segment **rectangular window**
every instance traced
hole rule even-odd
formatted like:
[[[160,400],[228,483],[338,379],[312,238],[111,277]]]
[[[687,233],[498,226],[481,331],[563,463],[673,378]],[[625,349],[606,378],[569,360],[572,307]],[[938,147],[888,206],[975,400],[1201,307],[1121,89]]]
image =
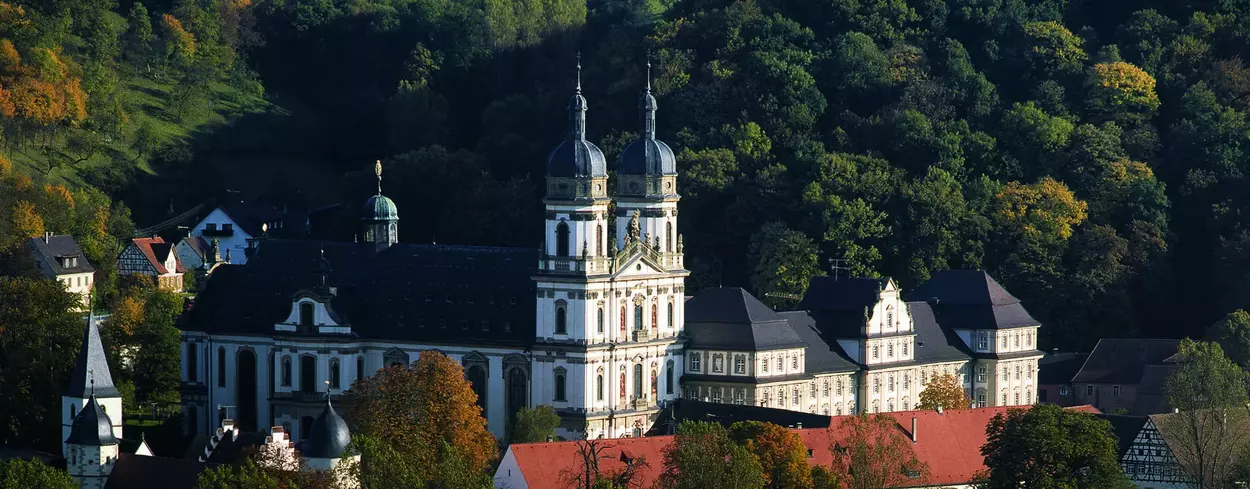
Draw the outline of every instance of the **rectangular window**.
[[[1008,346],[1008,342],[1007,338],[1004,334],[1001,339],[1001,346],[1002,348],[1006,348]]]
[[[218,387],[225,387],[226,377],[226,353],[224,348],[218,347],[217,364],[217,381]]]
[[[799,407],[801,403],[800,390],[797,386],[792,389],[793,400],[793,404],[797,407]]]
[[[977,382],[983,383],[986,382],[986,378],[987,368],[984,366],[977,366],[977,376],[976,378]]]
[[[734,361],[734,374],[746,374],[746,366],[745,368],[746,359],[744,355],[736,355]]]
[[[1068,394],[1068,390],[1067,386],[1059,386],[1059,395],[1062,396],[1067,396]]]
[[[988,349],[988,334],[984,332],[978,334],[978,350],[984,350]]]
[[[809,394],[811,398],[815,399],[817,396],[817,389],[816,384],[814,381],[809,384]]]
[[[207,231],[216,231],[217,227],[218,226],[214,223],[207,223],[205,227],[206,232]]]
[[[784,361],[783,357],[779,356],[778,356],[776,360],[776,368],[779,373],[780,373],[784,371],[784,365],[783,361]]]
[[[701,371],[701,355],[698,353],[691,353],[691,372],[697,372]]]
[[[229,223],[225,223],[223,224],[222,225],[222,231],[227,232],[233,231],[232,230],[233,225]]]
[[[722,403],[722,392],[721,388],[714,388],[712,394],[712,402],[717,403]]]
[[[769,371],[769,358],[765,358],[761,360],[761,372],[766,373]]]
[[[986,397],[984,392],[978,392],[977,395],[977,399],[976,401],[977,407],[983,408],[986,407]]]
[[[735,394],[734,403],[736,405],[745,405],[745,391],[741,389],[737,389],[739,390],[735,390]]]
[[[903,343],[901,349],[902,347],[902,355],[904,358],[907,357],[908,353],[908,345],[905,343]]]
[[[799,367],[798,364],[798,357],[799,356],[795,355],[791,357],[792,361],[791,360],[793,370],[797,371]]]
[[[1115,397],[1119,397],[1121,392],[1120,386],[1119,385],[1115,385],[1114,387],[1113,385],[1113,396]]]
[[[1087,385],[1086,388],[1086,395],[1089,396],[1093,396],[1094,394],[1095,387],[1092,385]]]
[[[878,359],[879,357],[879,346],[875,345],[872,348],[872,358],[874,359]]]

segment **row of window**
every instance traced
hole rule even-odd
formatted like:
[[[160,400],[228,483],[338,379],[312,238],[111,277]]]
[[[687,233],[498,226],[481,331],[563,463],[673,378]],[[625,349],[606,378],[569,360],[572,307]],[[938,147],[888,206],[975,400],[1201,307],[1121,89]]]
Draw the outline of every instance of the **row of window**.
[[[316,357],[309,355],[301,355],[300,360],[300,390],[306,392],[315,392],[317,379],[316,372]],[[199,346],[195,343],[187,343],[187,378],[190,383],[198,382],[198,354]],[[226,350],[223,346],[217,348],[216,369],[217,387],[226,387],[228,378]],[[343,385],[339,358],[330,358],[329,363],[329,376],[328,381],[330,389],[341,389]],[[290,387],[293,382],[293,370],[292,359],[288,354],[281,358],[281,363],[279,381],[281,386]],[[364,374],[364,361],[362,357],[358,357],[356,361],[356,371],[358,378]]]
[[[1033,332],[1029,331],[1022,334],[1018,332],[1010,335],[1004,332],[1000,332],[999,336],[1001,340],[1001,344],[1000,348],[1004,349],[1008,348],[1010,337],[1015,348],[1020,348],[1022,337],[1024,342],[1024,347],[1029,348],[1033,348]],[[989,332],[983,331],[978,333],[978,350],[984,351],[989,349]]]
[[[1015,380],[1021,380],[1022,371],[1027,379],[1033,379],[1036,367],[1032,363],[1024,364],[1019,363],[1014,366],[1014,376]],[[986,382],[988,371],[988,367],[980,364],[977,368],[977,382],[982,383]],[[1012,367],[1008,365],[1004,365],[1000,371],[1002,381],[1006,382],[1011,380]]]
[[[785,366],[785,360],[789,358],[791,369],[795,372],[799,371],[800,354],[778,354],[775,358],[770,359],[768,355],[764,355],[760,359],[759,369],[760,373],[768,373],[770,364],[775,363],[777,373],[783,373]],[[708,373],[724,373],[725,366],[724,364],[726,355],[722,353],[710,353],[711,367]],[[739,375],[747,375],[747,354],[733,354],[733,373]],[[690,357],[690,372],[703,372],[703,362],[704,354],[700,352],[691,352]]]
[[[57,279],[67,286],[72,287],[76,286],[79,287],[87,285],[89,279],[85,276],[78,277],[71,277],[69,278]]]
[[[459,297],[464,300],[458,301],[458,295],[447,293],[442,295],[444,304],[455,304],[460,303],[468,305],[473,305],[478,301],[473,294],[466,294]],[[493,295],[486,297],[481,303],[491,305],[495,305],[498,303],[502,303],[502,299],[498,299]],[[431,304],[435,302],[434,293],[426,292],[424,302]],[[516,306],[518,302],[518,298],[514,296],[507,297],[508,306]]]
[[[560,221],[556,227],[556,257],[569,257],[574,246],[571,242],[571,235],[569,227],[565,221]],[[604,256],[604,245],[605,241],[603,224],[596,225],[595,256]],[[671,221],[665,223],[664,249],[671,254],[674,250],[673,231],[673,226]]]
[[[909,341],[905,341],[900,343],[901,353],[900,359],[906,359],[909,351]],[[894,342],[889,342],[886,346],[886,355],[887,359],[894,359],[895,353]],[[871,350],[872,359],[876,360],[880,358],[880,345],[874,345]]]
[[[885,376],[887,380],[886,384],[888,392],[894,392],[896,383],[895,382],[896,379],[894,374],[889,374]],[[902,380],[902,390],[907,391],[910,387],[911,377],[909,373],[904,373],[901,378]],[[880,393],[881,385],[881,376],[873,376],[873,394]]]
[[[1010,405],[1021,405],[1021,393],[1018,388],[1015,389],[1011,398],[1012,402]],[[1025,403],[1031,404],[1033,396],[1032,391],[1032,387],[1026,387],[1024,397]],[[1003,389],[1001,392],[1001,405],[1009,405],[1008,403],[1009,398],[1007,390]]]
[[[554,401],[561,402],[567,402],[566,387],[567,371],[562,367],[557,367],[554,372]],[[640,362],[633,366],[633,399],[643,399],[644,387],[644,367]],[[605,401],[605,370],[602,366],[596,370],[595,393],[595,401]],[[666,365],[664,380],[664,389],[666,394],[672,394],[674,389],[674,362],[670,359]],[[626,366],[622,365],[619,372],[619,400],[624,403],[627,399],[627,371]],[[650,374],[650,388],[651,398],[655,399],[658,395],[658,364],[652,362]]]
[[[556,321],[555,334],[563,335],[568,334],[568,322],[566,304],[557,302],[556,309]],[[640,331],[646,329],[644,322],[644,308],[640,303],[633,307],[634,331]],[[596,315],[596,333],[601,334],[605,333],[605,311],[604,307],[598,307]],[[650,330],[655,331],[660,327],[658,304],[651,304]],[[666,314],[666,328],[675,328],[674,303],[670,301],[667,305]],[[623,335],[627,333],[627,309],[624,305],[620,307],[620,333]]]

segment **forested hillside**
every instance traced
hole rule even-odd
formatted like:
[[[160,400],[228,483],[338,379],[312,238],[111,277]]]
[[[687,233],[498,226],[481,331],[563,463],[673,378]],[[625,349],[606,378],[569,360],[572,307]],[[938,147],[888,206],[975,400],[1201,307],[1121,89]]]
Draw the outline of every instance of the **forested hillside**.
[[[147,161],[159,178],[130,179],[108,190],[127,198],[137,216],[163,214],[172,198],[181,209],[224,187],[248,186],[277,201],[303,205],[360,200],[372,189],[372,160],[386,160],[385,192],[400,206],[403,241],[537,246],[544,157],[564,134],[576,52],[581,51],[590,137],[613,159],[638,131],[637,98],[651,51],[660,136],[678,152],[684,233],[691,287],[748,285],[757,293],[801,293],[808,275],[829,272],[890,276],[910,288],[942,268],[979,267],[999,278],[1044,323],[1045,347],[1089,348],[1099,336],[1192,336],[1231,310],[1250,305],[1250,124],[1250,66],[1250,3],[1241,1],[887,0],[255,0],[180,0],[168,5],[83,5],[68,1],[7,5],[0,12],[0,81],[6,150],[51,147],[73,160],[76,132],[107,134],[111,115],[108,86],[123,94],[172,77],[171,94],[186,90],[201,76],[204,111],[262,93],[280,110],[234,110],[229,125],[186,131],[186,143],[164,157],[152,144],[104,145]],[[57,93],[43,98],[66,101],[64,111],[43,113],[17,96],[23,79]],[[173,96],[139,112],[178,107]],[[106,27],[120,42],[90,41]],[[132,119],[127,141],[142,141]]]

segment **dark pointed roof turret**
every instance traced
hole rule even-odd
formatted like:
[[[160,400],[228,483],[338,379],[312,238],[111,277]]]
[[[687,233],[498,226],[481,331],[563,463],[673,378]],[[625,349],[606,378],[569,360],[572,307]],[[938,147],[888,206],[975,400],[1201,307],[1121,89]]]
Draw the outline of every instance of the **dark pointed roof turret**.
[[[87,446],[110,446],[118,444],[118,440],[114,435],[111,420],[108,415],[97,402],[95,394],[89,394],[89,401],[82,410],[75,418],[71,426],[70,434],[64,443]]]
[[[379,159],[375,164],[375,174],[377,178],[377,194],[369,198],[364,205],[362,215],[362,220],[371,221],[399,221],[397,208],[393,201],[382,194],[381,188],[382,176],[382,166]]]
[[[317,458],[332,459],[341,458],[351,442],[350,432],[344,419],[337,414],[328,398],[325,407],[322,412],[314,421],[312,425],[310,435],[306,444],[301,451],[301,455],[308,458]]]
[[[547,170],[547,177],[607,177],[605,156],[598,147],[586,140],[586,115],[588,104],[581,92],[581,68],[579,51],[577,56],[575,93],[571,98],[568,105],[570,127],[568,139],[555,148],[548,157]]]
[[[641,119],[640,137],[621,152],[618,174],[627,175],[644,175],[659,176],[676,174],[676,165],[674,153],[668,145],[656,138],[656,113],[658,105],[651,91],[651,68],[650,55],[648,53],[646,67],[646,86],[639,98],[639,108]]]

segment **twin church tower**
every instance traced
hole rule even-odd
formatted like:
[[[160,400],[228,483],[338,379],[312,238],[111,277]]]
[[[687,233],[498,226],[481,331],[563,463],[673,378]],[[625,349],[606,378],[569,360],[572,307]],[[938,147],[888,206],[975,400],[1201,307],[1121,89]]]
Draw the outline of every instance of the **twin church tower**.
[[[639,137],[622,152],[617,170],[614,215],[610,216],[607,164],[603,152],[586,138],[587,101],[581,93],[579,58],[576,90],[569,103],[569,136],[550,153],[546,166],[545,237],[536,283],[538,296],[534,369],[550,375],[534,375],[536,399],[553,399],[553,407],[564,416],[563,432],[585,431],[588,437],[638,436],[649,428],[662,405],[680,396],[679,383],[683,368],[684,280],[689,273],[684,267],[683,246],[677,231],[677,176],[674,152],[655,135],[656,100],[650,89],[650,62],[647,66],[647,85],[639,99],[641,129]],[[614,240],[607,231],[614,219]]]

